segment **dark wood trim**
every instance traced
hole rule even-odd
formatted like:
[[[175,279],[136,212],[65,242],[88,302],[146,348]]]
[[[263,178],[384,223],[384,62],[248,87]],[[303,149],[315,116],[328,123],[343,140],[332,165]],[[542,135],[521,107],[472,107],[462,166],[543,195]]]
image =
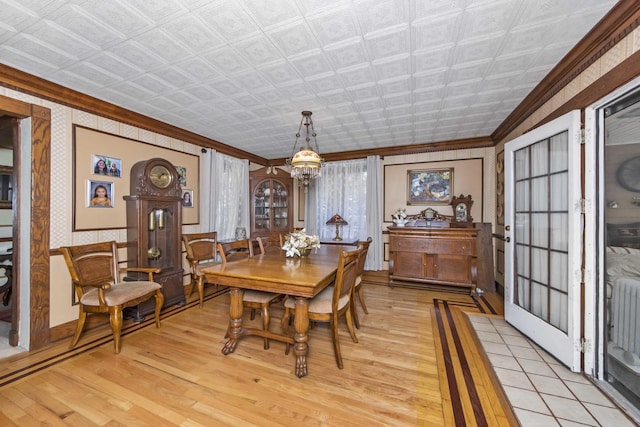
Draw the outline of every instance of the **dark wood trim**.
[[[191,132],[151,118],[54,83],[2,64],[0,64],[0,85],[12,89],[29,94],[73,108],[84,111],[137,127],[161,134],[203,147],[210,148],[225,154],[238,158],[247,159],[252,162],[265,165],[268,163],[267,159]],[[4,111],[0,107],[0,112]]]
[[[31,118],[31,157],[30,161],[31,175],[31,190],[29,194],[23,194],[22,201],[31,200],[21,209],[30,209],[31,220],[30,257],[29,261],[31,266],[29,279],[30,293],[29,298],[30,322],[29,326],[30,334],[29,349],[36,350],[49,344],[50,288],[50,258],[49,253],[50,231],[50,179],[51,145],[50,138],[51,124],[50,109],[16,100],[0,95],[0,110],[6,115],[20,119]],[[12,312],[12,327],[9,338],[11,344],[18,345],[18,324],[21,293],[20,275],[14,275],[14,294],[11,298],[15,308]],[[13,261],[14,265],[20,265],[20,248],[22,236],[14,232],[13,243],[14,250]],[[20,146],[13,150],[15,174],[19,175],[21,166]],[[19,207],[13,210],[13,221],[14,231],[20,229]],[[19,186],[19,179],[14,184],[14,206],[18,206],[17,195],[23,190]],[[15,139],[19,142],[15,145],[20,145],[20,138]]]
[[[14,99],[6,97],[2,97],[0,100],[0,115],[6,115],[20,119],[29,117],[31,115],[31,111],[30,104]],[[2,65],[0,63],[0,68]]]
[[[326,161],[336,161],[363,158],[371,155],[390,156],[487,147],[493,146],[507,136],[547,101],[565,87],[590,65],[601,57],[640,24],[640,2],[633,0],[621,0],[609,12],[551,71],[542,81],[490,136],[469,139],[421,143],[408,145],[322,154]],[[244,158],[254,163],[267,166],[285,165],[285,158],[268,160],[217,141],[142,115],[56,84],[7,66],[0,63],[0,85],[74,108],[174,138],[203,147],[210,148],[238,158]],[[28,115],[28,111],[22,111],[23,118]]]
[[[594,82],[566,103],[545,118],[540,124],[541,125],[561,116],[575,109],[582,109],[592,104],[637,77],[640,69],[640,51],[637,51],[623,61],[623,62]],[[584,122],[584,111],[583,113],[582,122]]]
[[[320,147],[321,154],[325,161],[338,161],[364,158],[374,155],[384,156],[416,154],[434,152],[492,147],[496,144],[491,137],[478,137],[465,139],[416,144],[372,149],[357,150],[323,154]],[[279,159],[273,159],[269,161],[269,165],[274,166],[280,166],[285,164],[286,159],[283,158]]]
[[[49,253],[50,237],[50,176],[51,154],[51,118],[49,109],[36,105],[31,105],[32,128],[31,137],[31,211],[30,274],[30,310],[31,316],[30,351],[43,347],[49,343],[50,291],[50,257]]]
[[[620,0],[592,29],[547,75],[500,125],[491,136],[494,141],[499,142],[505,138],[538,109],[553,97],[614,46],[640,24],[640,2],[633,0]],[[601,78],[597,80],[611,87],[613,83]],[[634,76],[638,74],[638,68],[635,67]],[[583,90],[581,94],[589,93],[589,90]],[[618,85],[610,89],[607,93],[614,89]],[[545,122],[551,120],[547,118]]]

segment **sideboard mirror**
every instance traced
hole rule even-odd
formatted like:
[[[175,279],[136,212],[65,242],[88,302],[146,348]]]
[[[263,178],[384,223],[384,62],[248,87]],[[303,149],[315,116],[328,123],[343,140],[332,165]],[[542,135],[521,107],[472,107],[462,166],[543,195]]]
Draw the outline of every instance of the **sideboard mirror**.
[[[13,166],[0,165],[0,209],[11,209],[12,207],[13,179]]]

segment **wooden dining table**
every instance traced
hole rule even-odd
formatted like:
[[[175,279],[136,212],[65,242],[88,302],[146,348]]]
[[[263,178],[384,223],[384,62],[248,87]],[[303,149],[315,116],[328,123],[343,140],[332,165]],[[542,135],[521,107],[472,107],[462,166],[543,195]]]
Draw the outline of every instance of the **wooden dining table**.
[[[308,300],[321,292],[335,280],[340,252],[354,250],[353,246],[323,245],[306,257],[287,258],[282,250],[272,250],[260,255],[216,265],[202,270],[208,282],[230,287],[229,328],[229,337],[222,350],[224,355],[234,352],[239,340],[245,336],[255,335],[287,343],[293,344],[295,359],[295,374],[299,377],[306,376],[308,372],[306,359],[309,349],[307,332],[309,328]],[[256,328],[243,327],[243,293],[244,289],[281,293],[295,297],[294,337]]]

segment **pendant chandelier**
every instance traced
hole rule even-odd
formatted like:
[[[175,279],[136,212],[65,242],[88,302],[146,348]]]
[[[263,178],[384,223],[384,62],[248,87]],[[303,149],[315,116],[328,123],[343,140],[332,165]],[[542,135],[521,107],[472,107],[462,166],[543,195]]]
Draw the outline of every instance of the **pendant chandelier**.
[[[286,163],[291,166],[291,177],[298,180],[299,185],[303,187],[306,193],[312,179],[317,179],[320,175],[320,170],[324,163],[324,159],[322,159],[318,153],[319,151],[312,119],[311,118],[312,111],[302,111],[302,117],[293,148],[291,157],[287,159]],[[303,123],[306,129],[305,145],[296,153],[295,151],[300,137]],[[311,136],[313,139],[316,151],[310,147]]]

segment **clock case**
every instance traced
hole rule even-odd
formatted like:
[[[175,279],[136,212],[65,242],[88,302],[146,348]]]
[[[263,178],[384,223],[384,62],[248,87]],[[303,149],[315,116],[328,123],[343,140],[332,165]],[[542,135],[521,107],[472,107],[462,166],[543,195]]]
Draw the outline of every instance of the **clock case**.
[[[155,158],[138,162],[131,168],[130,195],[125,196],[127,221],[127,267],[156,267],[162,270],[154,275],[154,280],[162,285],[162,291],[164,295],[164,307],[175,305],[182,305],[186,303],[183,284],[183,273],[181,256],[182,192],[177,171],[169,161],[159,158]],[[136,306],[125,309],[125,316],[139,322],[143,321],[145,316],[154,312],[155,306],[153,298]],[[157,166],[163,166],[172,175],[168,186],[156,186],[151,178],[151,170]],[[125,280],[147,280],[147,273],[129,273]]]
[[[450,203],[452,207],[452,215],[450,225],[452,227],[473,227],[473,219],[471,215],[471,208],[474,202],[471,195],[465,196],[462,194],[457,197],[453,196]]]

